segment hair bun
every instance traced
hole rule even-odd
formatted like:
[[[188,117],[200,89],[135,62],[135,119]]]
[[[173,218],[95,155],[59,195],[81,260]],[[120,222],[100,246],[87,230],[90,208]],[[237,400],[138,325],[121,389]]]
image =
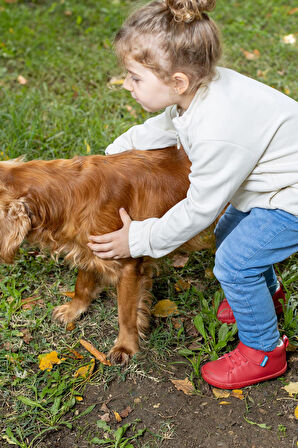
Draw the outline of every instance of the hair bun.
[[[214,9],[216,4],[216,0],[165,0],[165,4],[170,10],[173,16],[175,21],[180,22],[187,22],[185,23],[191,22],[195,20],[203,20],[203,13]]]

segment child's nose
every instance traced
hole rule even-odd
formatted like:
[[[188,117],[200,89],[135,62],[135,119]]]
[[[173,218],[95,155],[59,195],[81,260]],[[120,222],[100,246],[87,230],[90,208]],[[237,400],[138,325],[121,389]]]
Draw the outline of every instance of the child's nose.
[[[132,87],[131,79],[129,73],[125,78],[123,84],[123,88],[129,91],[132,91],[133,90]]]

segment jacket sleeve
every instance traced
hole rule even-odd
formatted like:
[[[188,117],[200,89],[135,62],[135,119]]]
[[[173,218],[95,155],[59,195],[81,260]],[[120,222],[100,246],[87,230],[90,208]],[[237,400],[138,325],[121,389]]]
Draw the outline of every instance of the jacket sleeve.
[[[168,107],[164,112],[154,117],[148,119],[143,124],[134,126],[114,140],[114,142],[107,147],[105,153],[108,154],[114,154],[133,149],[146,150],[164,148],[176,144],[177,141],[176,132],[173,125],[170,113],[172,107]]]
[[[190,186],[186,198],[175,205],[161,218],[150,218],[143,221],[132,221],[129,231],[129,243],[131,257],[147,256],[158,258],[168,254],[209,226],[216,218],[255,166],[261,154],[258,155],[241,146],[229,142],[205,140],[192,145],[189,155],[192,164],[190,176]]]

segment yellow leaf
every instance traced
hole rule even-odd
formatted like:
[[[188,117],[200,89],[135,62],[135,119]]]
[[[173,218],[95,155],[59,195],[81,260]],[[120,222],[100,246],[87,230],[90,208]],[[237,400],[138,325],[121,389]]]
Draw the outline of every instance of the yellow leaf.
[[[286,386],[282,387],[282,389],[285,389],[291,397],[298,393],[298,382],[291,382]]]
[[[215,397],[218,398],[226,398],[230,397],[230,392],[226,390],[214,388],[212,388],[212,391]]]
[[[179,279],[175,284],[175,290],[179,292],[185,291],[191,288],[191,283],[183,279]]]
[[[240,389],[235,389],[234,391],[233,389],[230,395],[232,397],[242,400],[245,398],[243,394],[243,391]]]
[[[19,75],[17,79],[19,83],[20,84],[22,85],[26,85],[27,83],[27,79],[21,75]]]
[[[75,399],[80,402],[83,401],[83,397],[81,396],[76,396]]]
[[[86,152],[88,155],[91,151],[91,150],[90,146],[87,142],[85,138],[84,142],[86,146]]]
[[[218,403],[222,405],[228,405],[232,403],[226,401],[222,401]]]
[[[76,327],[76,323],[74,322],[69,322],[66,326],[66,331],[73,331]]]
[[[84,378],[90,377],[93,372],[95,365],[95,358],[92,358],[90,362],[85,366],[81,367],[75,372],[74,376],[76,377],[80,376]]]
[[[187,263],[189,259],[189,256],[183,255],[174,255],[172,258],[173,264],[172,262],[173,267],[177,268],[181,268],[185,266]]]
[[[160,301],[154,306],[153,311],[153,315],[156,317],[166,317],[171,315],[177,313],[178,309],[176,303],[168,299],[165,299]]]
[[[170,380],[174,385],[177,390],[180,390],[184,392],[184,394],[188,395],[192,395],[195,389],[194,388],[193,384],[186,378],[183,380],[174,380],[172,379]]]
[[[122,419],[119,413],[115,411],[113,411],[115,418],[118,423],[122,421]]]
[[[296,419],[298,419],[298,406],[296,406],[294,413]]]
[[[288,34],[290,35],[283,36],[282,41],[286,44],[294,45],[296,42],[296,38],[294,34]]]
[[[52,351],[52,352],[45,354],[39,355],[38,360],[39,358],[39,367],[41,370],[45,370],[50,371],[53,367],[54,364],[59,364],[67,358],[58,359],[58,354],[56,351]]]
[[[120,77],[113,77],[109,80],[108,85],[111,86],[122,86],[124,82],[124,78]]]

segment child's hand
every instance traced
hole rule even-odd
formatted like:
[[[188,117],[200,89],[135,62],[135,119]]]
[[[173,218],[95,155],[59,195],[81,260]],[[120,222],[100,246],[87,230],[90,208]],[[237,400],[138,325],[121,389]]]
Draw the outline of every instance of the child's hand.
[[[128,238],[130,224],[132,220],[123,207],[119,211],[120,216],[123,223],[123,227],[120,230],[98,236],[89,236],[90,243],[88,243],[88,247],[92,250],[94,254],[100,258],[107,259],[115,259],[126,258],[130,257],[129,245]]]

